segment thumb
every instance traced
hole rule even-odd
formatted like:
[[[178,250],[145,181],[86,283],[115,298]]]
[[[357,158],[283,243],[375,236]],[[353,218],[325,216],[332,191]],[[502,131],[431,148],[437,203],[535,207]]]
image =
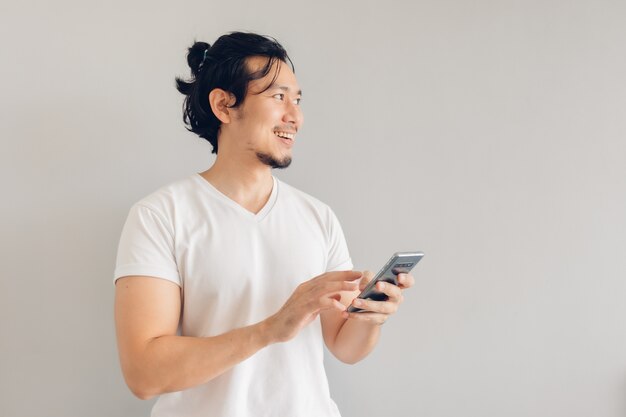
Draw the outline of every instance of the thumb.
[[[367,271],[363,271],[363,273],[359,286],[360,290],[363,291],[369,282],[373,279],[374,275],[371,271],[365,270]]]

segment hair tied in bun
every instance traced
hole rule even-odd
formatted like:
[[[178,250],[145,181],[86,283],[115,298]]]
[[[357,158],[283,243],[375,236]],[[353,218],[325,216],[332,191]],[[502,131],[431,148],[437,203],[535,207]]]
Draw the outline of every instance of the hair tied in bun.
[[[204,64],[207,59],[209,50],[210,47],[207,47],[204,52],[202,61],[200,63],[198,67],[198,71],[201,70]]]

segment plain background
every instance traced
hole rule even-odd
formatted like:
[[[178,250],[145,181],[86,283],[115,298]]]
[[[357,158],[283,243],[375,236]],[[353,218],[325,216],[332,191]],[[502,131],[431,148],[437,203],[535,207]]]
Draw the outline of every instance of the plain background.
[[[1,105],[2,277],[0,284],[0,416],[148,416],[152,402],[135,399],[125,385],[118,364],[113,321],[113,271],[119,234],[131,204],[161,186],[207,168],[212,162],[209,145],[185,130],[181,118],[182,96],[174,90],[174,76],[187,76],[186,49],[196,39],[210,42],[231,30],[254,31],[276,37],[290,52],[303,92],[304,126],[297,142],[293,166],[275,175],[329,204],[341,220],[356,268],[377,270],[395,250],[423,250],[427,255],[415,271],[416,282],[397,315],[386,324],[376,352],[352,367],[326,358],[332,394],[344,416],[592,416],[626,416],[626,79],[626,4],[622,1],[464,1],[460,0],[304,2],[270,0],[262,2],[92,2],[61,0],[53,2],[3,2],[0,8]]]

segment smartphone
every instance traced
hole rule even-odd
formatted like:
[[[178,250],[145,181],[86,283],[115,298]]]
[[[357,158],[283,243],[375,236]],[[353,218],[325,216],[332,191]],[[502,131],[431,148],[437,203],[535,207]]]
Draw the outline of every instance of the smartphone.
[[[424,255],[422,252],[396,252],[368,284],[358,297],[364,299],[371,299],[377,301],[385,301],[389,298],[386,294],[378,292],[375,288],[376,283],[380,281],[384,281],[398,286],[397,275],[401,273],[409,273],[417,263],[421,260]],[[349,312],[359,312],[364,310],[350,305],[347,310]]]

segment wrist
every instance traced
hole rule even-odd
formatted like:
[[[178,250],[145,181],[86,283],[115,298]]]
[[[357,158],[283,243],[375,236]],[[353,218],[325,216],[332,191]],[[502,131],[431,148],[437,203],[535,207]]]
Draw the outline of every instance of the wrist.
[[[271,344],[276,343],[275,337],[274,337],[272,332],[273,326],[272,324],[273,320],[273,316],[271,316],[266,319],[258,323],[257,323],[256,327],[258,338],[263,347],[267,346]]]

